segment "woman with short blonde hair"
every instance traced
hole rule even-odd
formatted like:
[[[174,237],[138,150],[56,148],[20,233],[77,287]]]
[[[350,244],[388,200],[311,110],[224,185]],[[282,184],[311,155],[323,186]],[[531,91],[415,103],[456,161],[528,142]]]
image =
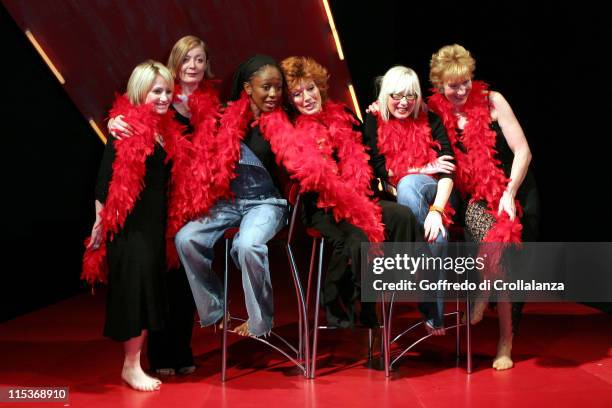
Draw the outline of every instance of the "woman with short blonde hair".
[[[455,185],[468,204],[465,213],[465,225],[468,236],[475,242],[494,243],[516,243],[536,240],[538,232],[539,208],[537,189],[533,175],[529,170],[531,151],[522,129],[508,102],[500,93],[490,90],[485,82],[473,80],[475,60],[465,48],[457,44],[442,47],[432,55],[430,66],[430,80],[436,92],[428,100],[429,107],[441,117],[452,145],[457,165]],[[502,370],[513,367],[511,353],[513,337],[518,326],[522,304],[499,301],[497,305],[500,329],[500,334],[493,369]],[[481,320],[488,301],[489,292],[484,292],[472,310],[470,321],[473,325]],[[501,249],[488,255],[488,274],[501,270]],[[486,250],[486,244],[480,250]]]
[[[185,159],[191,150],[180,134],[179,126],[175,123],[169,110],[172,99],[173,79],[169,70],[161,63],[150,60],[138,65],[133,71],[128,82],[126,94],[118,97],[109,116],[121,115],[126,123],[133,129],[131,137],[108,140],[98,175],[95,198],[96,220],[85,252],[82,277],[92,284],[98,281],[109,281],[104,335],[124,344],[123,380],[133,388],[142,391],[153,391],[160,388],[161,381],[148,375],[142,370],[140,356],[144,341],[149,332],[163,329],[168,324],[166,313],[167,305],[164,279],[167,214],[173,214],[172,191],[186,191],[185,182],[194,171]]]
[[[380,80],[380,89],[377,100],[377,111],[368,114],[365,123],[365,134],[376,175],[385,184],[389,183],[396,187],[398,203],[408,207],[414,213],[425,240],[433,244],[429,246],[432,255],[444,257],[446,253],[447,229],[453,209],[448,205],[453,186],[453,154],[444,128],[438,116],[424,109],[418,76],[412,69],[402,66],[391,67]],[[443,318],[444,305],[441,299],[437,302],[420,302],[419,306],[427,332],[434,335],[445,334]],[[440,276],[442,270],[435,273]]]
[[[210,54],[205,42],[196,36],[189,35],[181,38],[174,44],[168,59],[168,68],[163,67],[170,80],[175,80],[175,91],[171,106],[175,120],[184,126],[184,134],[198,149],[199,161],[205,167],[211,168],[214,158],[214,136],[216,128],[216,115],[220,102],[212,78]],[[166,275],[171,319],[166,329],[151,333],[148,337],[147,353],[151,369],[160,375],[191,374],[195,369],[191,345],[195,307],[184,269],[176,259],[173,263],[177,268]],[[122,120],[120,115],[109,120],[110,134],[131,135],[130,125]],[[172,216],[170,220],[170,236],[183,226],[178,217]],[[184,204],[191,209],[193,214],[200,214],[207,206],[190,202]],[[208,189],[206,184],[202,184],[200,196],[205,197]],[[170,241],[169,246],[173,247],[174,243]]]

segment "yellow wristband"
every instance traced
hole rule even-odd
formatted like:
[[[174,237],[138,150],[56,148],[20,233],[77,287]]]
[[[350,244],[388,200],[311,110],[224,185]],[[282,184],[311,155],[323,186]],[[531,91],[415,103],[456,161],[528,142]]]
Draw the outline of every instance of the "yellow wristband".
[[[438,212],[440,215],[444,216],[445,212],[444,208],[439,206],[433,205],[432,204],[429,208],[430,213],[432,211]]]

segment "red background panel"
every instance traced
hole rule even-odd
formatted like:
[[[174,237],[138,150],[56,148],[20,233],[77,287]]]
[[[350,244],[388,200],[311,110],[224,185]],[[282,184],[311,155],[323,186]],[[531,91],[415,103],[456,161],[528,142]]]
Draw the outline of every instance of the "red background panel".
[[[217,78],[222,80],[222,99],[228,96],[232,73],[239,63],[254,53],[265,53],[279,60],[292,55],[304,55],[311,56],[328,68],[332,78],[331,97],[352,106],[346,83],[350,82],[350,75],[344,61],[339,60],[323,6],[320,1],[308,0],[281,1],[267,0],[196,1],[192,0],[106,1],[70,1],[66,0],[40,1],[2,0],[5,6],[22,30],[30,30],[66,80],[65,89],[85,117],[93,117],[100,125],[113,99],[114,92],[123,91],[130,73],[137,64],[150,57],[165,63],[172,45],[182,36],[192,34],[204,39],[211,51],[212,68]]]

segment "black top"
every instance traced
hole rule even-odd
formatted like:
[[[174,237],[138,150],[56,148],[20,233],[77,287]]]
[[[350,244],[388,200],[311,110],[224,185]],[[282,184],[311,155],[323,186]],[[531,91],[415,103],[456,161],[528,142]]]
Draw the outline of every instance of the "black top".
[[[374,170],[374,176],[383,180],[387,181],[389,176],[387,171],[385,157],[379,151],[377,144],[377,133],[378,129],[377,122],[377,118],[371,114],[367,114],[365,123],[364,142],[369,148],[371,158],[370,163]],[[453,156],[453,151],[444,126],[441,119],[431,111],[427,113],[429,125],[431,129],[432,139],[440,144],[440,148],[437,152],[437,157],[445,155]],[[438,173],[438,178],[453,178],[453,174]]]
[[[174,119],[179,123],[184,126],[182,133],[184,135],[188,134],[192,134],[194,132],[194,128],[189,118],[180,114],[172,104],[170,109],[174,110]]]
[[[514,154],[509,146],[501,128],[497,121],[492,121],[490,127],[496,134],[496,142],[495,147],[496,153],[494,157],[495,159],[501,161],[500,166],[503,171],[505,176],[509,179],[514,158]],[[527,195],[537,190],[536,187],[535,178],[530,167],[528,170],[522,183],[517,193],[516,197],[522,205],[525,205],[527,200]],[[455,144],[455,148],[467,153],[465,146],[461,143],[460,138],[462,130],[457,128],[456,131],[458,136],[458,140]]]

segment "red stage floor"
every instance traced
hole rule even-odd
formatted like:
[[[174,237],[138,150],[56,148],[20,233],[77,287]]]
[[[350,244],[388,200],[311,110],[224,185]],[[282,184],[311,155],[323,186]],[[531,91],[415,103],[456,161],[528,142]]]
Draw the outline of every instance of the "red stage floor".
[[[167,380],[159,392],[145,393],[133,391],[121,383],[119,375],[122,359],[122,346],[101,336],[105,296],[101,293],[95,296],[81,295],[0,325],[0,386],[69,386],[71,407],[219,407],[264,406],[268,408],[296,406],[317,407],[378,407],[391,406],[442,407],[480,406],[487,407],[574,407],[612,407],[612,316],[584,306],[573,304],[532,304],[526,306],[520,334],[515,344],[515,369],[499,373],[489,368],[495,348],[497,320],[491,312],[474,330],[474,374],[467,375],[464,366],[456,367],[454,359],[454,335],[422,343],[403,362],[388,380],[379,369],[378,359],[368,368],[366,358],[367,339],[365,331],[338,330],[325,332],[320,338],[320,367],[317,380],[306,380],[276,354],[253,340],[231,337],[233,343],[229,350],[229,382],[220,383],[220,336],[211,329],[195,329],[193,345],[199,367],[194,375]],[[296,326],[292,319],[294,307],[283,307],[277,302],[277,331],[290,334]],[[413,307],[403,304],[397,321],[406,322],[418,317]],[[21,403],[13,406],[65,406],[57,403],[33,405]]]

